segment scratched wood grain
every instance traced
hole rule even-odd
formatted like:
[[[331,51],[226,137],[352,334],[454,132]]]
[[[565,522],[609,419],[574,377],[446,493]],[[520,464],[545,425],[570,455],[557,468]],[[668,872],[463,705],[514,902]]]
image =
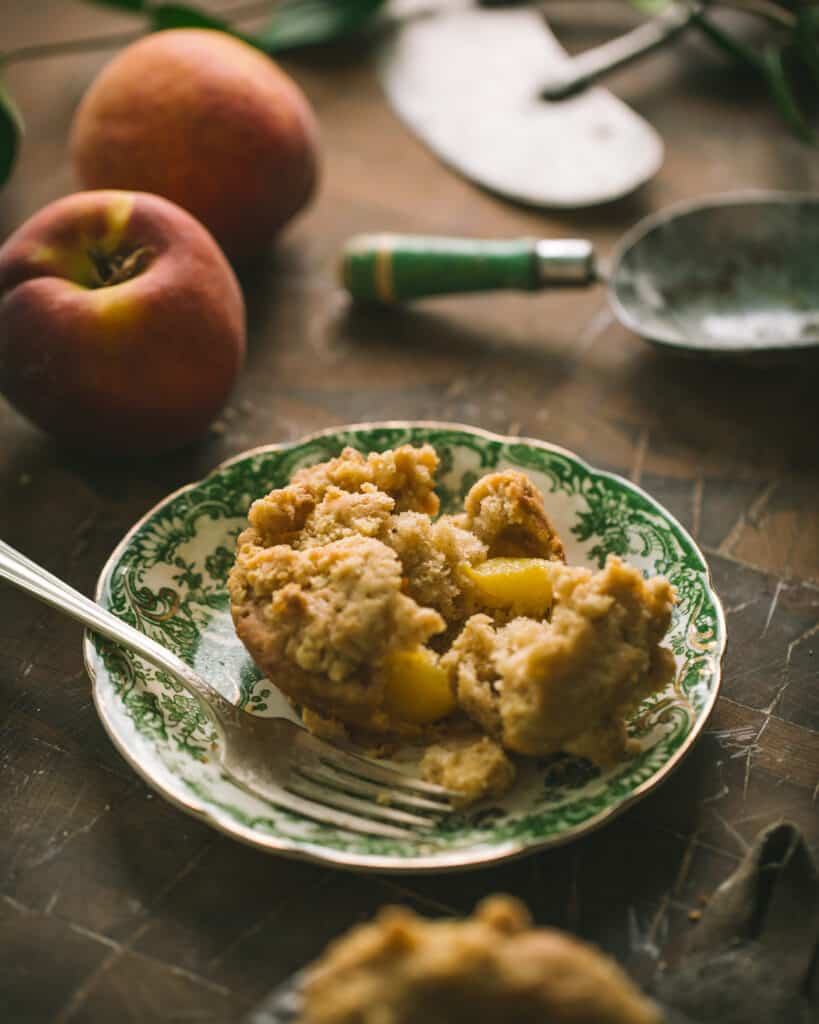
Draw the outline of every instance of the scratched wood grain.
[[[0,1015],[15,1022],[234,1021],[272,986],[318,953],[329,939],[387,902],[404,902],[430,914],[463,913],[491,890],[517,893],[541,921],[565,927],[595,941],[628,964],[646,952],[671,957],[697,908],[736,863],[750,837],[771,820],[790,817],[819,849],[819,460],[816,456],[819,368],[816,359],[762,370],[670,358],[616,325],[600,291],[438,300],[404,313],[350,311],[336,285],[333,266],[340,243],[352,232],[385,229],[496,235],[585,234],[606,254],[635,219],[674,200],[741,187],[818,188],[816,153],[790,138],[753,84],[726,71],[716,56],[695,41],[617,74],[611,85],[660,129],[669,149],[663,172],[637,195],[603,209],[559,216],[504,204],[444,170],[385,107],[361,47],[287,62],[316,107],[323,128],[323,185],[317,202],[245,281],[250,321],[249,363],[228,409],[202,444],[159,460],[105,463],[61,452],[0,402],[0,535],[88,594],[106,556],[131,523],[162,496],[243,448],[344,422],[396,416],[450,419],[552,440],[643,484],[681,519],[705,547],[728,615],[729,639],[723,694],[705,734],[675,775],[655,794],[606,828],[566,848],[494,869],[456,876],[402,880],[354,876],[262,855],[218,835],[152,796],[115,753],[96,719],[81,661],[79,628],[16,592],[0,589]],[[64,148],[73,109],[91,78],[113,51],[101,50],[10,67],[7,79],[28,121],[28,131],[18,173],[0,196],[0,236],[43,204],[75,187]],[[130,19],[77,3],[43,0],[3,14],[3,47],[129,30]],[[623,8],[589,1],[587,29],[580,30],[575,4],[556,5],[556,25],[574,47],[626,27]]]

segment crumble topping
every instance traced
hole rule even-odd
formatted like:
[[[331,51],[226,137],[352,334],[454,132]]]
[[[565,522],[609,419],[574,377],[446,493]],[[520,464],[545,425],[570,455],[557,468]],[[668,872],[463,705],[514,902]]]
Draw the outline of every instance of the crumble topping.
[[[450,736],[428,746],[421,763],[421,773],[425,779],[458,793],[457,806],[466,806],[480,799],[501,796],[512,786],[516,773],[515,766],[498,743],[486,736]]]
[[[625,719],[643,698],[667,684],[674,657],[660,645],[670,623],[674,589],[662,576],[649,580],[613,556],[599,572],[566,565],[563,546],[546,512],[543,497],[525,474],[511,469],[486,475],[469,490],[461,514],[439,516],[434,486],[438,458],[432,446],[406,446],[365,456],[350,448],[328,462],[296,471],[290,483],[253,502],[229,580],[231,609],[238,634],[260,668],[321,732],[343,731],[372,745],[402,737],[435,741],[421,763],[424,776],[460,792],[466,801],[500,793],[511,785],[515,770],[507,753],[537,756],[565,750],[608,765],[629,753]],[[462,736],[469,723],[482,732],[467,742]]]
[[[619,966],[595,947],[554,928],[534,928],[525,907],[512,897],[492,896],[479,905],[473,916],[464,920],[427,920],[402,907],[382,908],[373,921],[353,928],[331,944],[320,959],[308,971],[304,987],[304,1008],[299,1024],[470,1024],[474,1021],[489,1024],[661,1024],[663,1016],[658,1006],[642,994]]]
[[[669,627],[674,598],[672,586],[662,576],[646,581],[639,572],[611,555],[600,572],[550,562],[555,603],[549,620],[540,621],[522,616],[499,628],[487,614],[472,616],[442,661],[453,673],[458,703],[482,728],[509,749],[527,755],[545,755],[561,751],[581,754],[601,764],[611,764],[626,754],[625,719],[645,697],[667,684],[675,665],[671,652],[659,645]]]

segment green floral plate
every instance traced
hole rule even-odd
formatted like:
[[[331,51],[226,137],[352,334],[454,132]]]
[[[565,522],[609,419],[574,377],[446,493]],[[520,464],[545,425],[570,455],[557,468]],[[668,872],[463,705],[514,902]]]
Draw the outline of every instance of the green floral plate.
[[[225,581],[232,563],[234,543],[252,499],[286,483],[295,469],[336,456],[346,444],[368,453],[406,443],[434,445],[441,459],[439,492],[443,511],[454,511],[471,485],[486,472],[511,466],[526,471],[545,494],[548,511],[564,541],[569,561],[598,567],[612,551],[648,573],[666,573],[679,595],[669,640],[677,661],[677,676],[667,689],[643,703],[630,723],[630,734],[639,741],[639,753],[613,770],[602,771],[582,759],[559,756],[530,762],[505,800],[475,807],[414,840],[389,840],[362,836],[316,824],[251,796],[224,777],[210,754],[216,739],[197,701],[170,677],[106,641],[85,637],[85,655],[100,718],[116,746],[131,765],[169,801],[234,837],[267,850],[358,869],[385,871],[437,871],[484,864],[568,841],[602,824],[644,795],[665,778],[693,744],[716,698],[725,639],[724,616],[701,551],[680,524],[646,493],[620,477],[594,469],[572,453],[539,441],[502,437],[466,426],[420,422],[394,422],[337,428],[292,444],[263,447],[240,455],[217,468],[208,477],[167,497],[130,530],[102,570],[96,596],[100,603],[180,655],[233,700],[238,690],[247,709],[262,715],[292,715],[273,682],[261,677],[232,630]],[[410,767],[411,754],[398,758]]]

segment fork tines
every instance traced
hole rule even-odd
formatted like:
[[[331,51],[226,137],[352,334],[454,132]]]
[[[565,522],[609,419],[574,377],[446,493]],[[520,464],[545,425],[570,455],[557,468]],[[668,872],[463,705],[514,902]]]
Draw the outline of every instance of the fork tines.
[[[295,794],[338,810],[418,830],[429,830],[453,810],[452,799],[454,794],[444,788],[412,777],[399,770],[351,753],[334,748],[304,732],[298,737],[298,757],[293,761],[286,789]]]

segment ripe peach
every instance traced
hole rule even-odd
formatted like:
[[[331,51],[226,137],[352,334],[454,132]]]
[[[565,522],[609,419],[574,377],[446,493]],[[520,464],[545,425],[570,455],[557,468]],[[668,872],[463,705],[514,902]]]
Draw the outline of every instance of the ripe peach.
[[[316,184],[318,130],[312,110],[300,89],[272,60],[245,43],[220,32],[206,29],[177,29],[148,36],[125,49],[97,76],[80,104],[72,125],[71,148],[76,173],[84,188],[131,188],[163,195],[187,209],[208,228],[234,263],[247,263],[269,243],[277,231],[310,200]]]
[[[117,191],[78,193],[53,202],[29,219],[0,248],[0,390],[21,413],[61,440],[93,451],[154,452],[182,445],[201,434],[222,407],[241,367],[245,346],[244,303],[235,275],[215,241],[194,218],[175,204],[154,195]]]

